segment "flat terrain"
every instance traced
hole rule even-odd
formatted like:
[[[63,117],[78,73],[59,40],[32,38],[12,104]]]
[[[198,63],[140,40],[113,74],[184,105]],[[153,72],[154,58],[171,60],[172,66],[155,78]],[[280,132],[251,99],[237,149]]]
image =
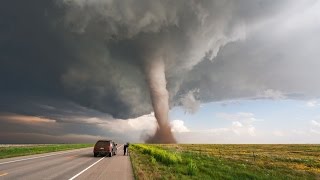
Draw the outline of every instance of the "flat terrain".
[[[117,155],[112,157],[93,157],[92,147],[74,150],[62,151],[51,153],[40,154],[29,156],[10,158],[0,160],[0,180],[11,179],[55,179],[59,180],[64,179],[110,179],[129,180],[133,179],[133,175],[129,156],[123,156],[122,146],[119,146]]]
[[[320,145],[198,145],[187,145],[183,144],[167,145],[155,145],[138,144],[130,146],[130,151],[133,166],[136,179],[267,179],[320,179]]]
[[[0,144],[0,159],[14,157],[44,153],[53,152],[76,149],[88,147],[92,147],[94,145],[90,144]]]

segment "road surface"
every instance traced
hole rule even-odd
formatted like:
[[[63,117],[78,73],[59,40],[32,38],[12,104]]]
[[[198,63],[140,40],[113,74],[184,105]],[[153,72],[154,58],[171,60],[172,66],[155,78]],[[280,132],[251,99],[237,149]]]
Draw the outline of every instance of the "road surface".
[[[0,161],[0,180],[13,179],[34,180],[43,179],[47,180],[51,179],[64,180],[96,179],[128,180],[133,180],[133,174],[129,156],[123,156],[123,146],[118,146],[118,152],[116,156],[110,157],[93,157],[92,148],[86,148],[82,149],[49,153],[14,158],[2,159]]]

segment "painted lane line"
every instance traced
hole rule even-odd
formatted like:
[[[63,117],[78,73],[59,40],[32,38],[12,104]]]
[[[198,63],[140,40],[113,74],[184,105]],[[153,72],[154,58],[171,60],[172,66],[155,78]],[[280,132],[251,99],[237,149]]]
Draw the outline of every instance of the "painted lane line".
[[[68,180],[73,180],[79,176],[84,172],[86,171],[93,166],[99,162],[103,159],[105,158],[105,156],[103,157],[88,167],[77,174]],[[122,145],[118,147],[117,146],[117,150],[121,148],[123,145]]]
[[[103,159],[105,158],[105,156],[103,157],[88,167],[77,174],[68,180],[73,180],[74,179],[80,175],[84,172],[86,171],[93,166],[99,162]]]
[[[122,145],[118,147],[117,146],[117,150],[121,148],[123,145]]]
[[[4,174],[0,174],[0,178],[2,176],[8,175],[8,173],[2,173]]]
[[[21,159],[10,161],[0,163],[0,165],[12,163],[17,162],[28,160],[36,159],[46,157],[57,155],[69,153],[74,152],[80,151],[85,149],[78,149],[80,150],[76,150],[69,152],[71,151],[67,152],[64,152],[51,154],[42,156],[38,156],[29,158]],[[92,148],[91,146],[90,148]]]

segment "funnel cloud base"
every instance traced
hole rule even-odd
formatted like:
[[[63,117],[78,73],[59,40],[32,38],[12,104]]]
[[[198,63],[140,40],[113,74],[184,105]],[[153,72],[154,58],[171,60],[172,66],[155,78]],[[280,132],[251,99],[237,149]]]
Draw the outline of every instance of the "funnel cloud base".
[[[176,139],[174,137],[172,131],[171,133],[171,129],[168,125],[167,127],[163,127],[160,129],[158,128],[153,136],[147,138],[146,143],[157,144],[173,144],[177,143]]]

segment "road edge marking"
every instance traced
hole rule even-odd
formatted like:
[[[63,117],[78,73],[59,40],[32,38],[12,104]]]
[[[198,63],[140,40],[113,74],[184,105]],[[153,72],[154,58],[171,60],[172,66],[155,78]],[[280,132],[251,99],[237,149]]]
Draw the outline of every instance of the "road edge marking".
[[[8,173],[2,173],[4,174],[0,174],[0,177],[8,175]]]
[[[38,156],[29,158],[21,159],[10,161],[0,163],[0,165],[12,163],[17,162],[28,160],[30,160],[40,158],[52,156],[57,155],[69,153],[79,151],[84,149],[93,148],[91,147],[87,147],[89,148],[85,148],[74,150],[72,150],[67,152],[63,152],[51,154],[46,155],[42,156]]]
[[[69,179],[70,180],[72,180],[76,178],[84,172],[86,171],[93,166],[99,162],[103,159],[105,158],[105,156],[103,157],[91,165],[80,172]]]
[[[118,147],[117,146],[117,150],[121,148],[123,145],[122,145]]]
[[[80,172],[69,179],[69,180],[73,180],[79,176],[84,172],[86,171],[99,162],[103,159],[105,158],[105,156],[103,157],[91,165]],[[121,148],[123,145],[122,145],[118,147],[117,146],[117,150]]]

